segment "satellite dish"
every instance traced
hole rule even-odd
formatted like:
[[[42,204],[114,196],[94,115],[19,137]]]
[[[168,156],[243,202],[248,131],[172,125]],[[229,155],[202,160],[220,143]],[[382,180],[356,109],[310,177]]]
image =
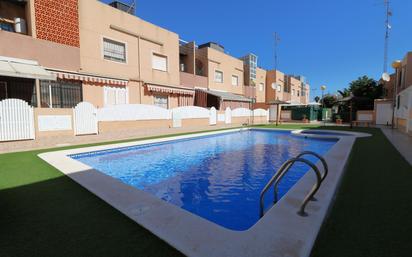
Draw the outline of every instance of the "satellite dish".
[[[386,82],[389,82],[390,80],[390,75],[389,74],[385,72],[385,73],[382,74],[382,80]]]
[[[272,83],[271,88],[272,86],[272,89],[276,90],[278,88],[278,84],[276,83]]]

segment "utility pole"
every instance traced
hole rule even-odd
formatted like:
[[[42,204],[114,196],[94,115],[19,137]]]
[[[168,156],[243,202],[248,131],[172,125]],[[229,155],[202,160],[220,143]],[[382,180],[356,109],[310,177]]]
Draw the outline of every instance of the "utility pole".
[[[275,32],[274,35],[274,69],[277,70],[278,62],[278,58],[277,51],[278,43],[280,42],[280,38],[277,32]]]
[[[390,0],[384,0],[385,10],[386,19],[385,20],[385,31],[384,50],[384,57],[383,72],[386,73],[387,73],[388,59],[388,49],[390,32],[391,28],[390,21],[390,17],[392,16],[392,12],[390,8]]]
[[[283,93],[277,91],[278,84],[276,82],[277,77],[278,59],[277,51],[278,43],[280,42],[280,38],[277,32],[275,32],[274,35],[274,85],[276,85],[275,94],[275,98],[274,101],[275,101],[280,98],[276,96],[279,93]],[[279,104],[276,105],[276,126],[278,126],[279,119],[280,115],[279,115],[282,109],[282,106]]]

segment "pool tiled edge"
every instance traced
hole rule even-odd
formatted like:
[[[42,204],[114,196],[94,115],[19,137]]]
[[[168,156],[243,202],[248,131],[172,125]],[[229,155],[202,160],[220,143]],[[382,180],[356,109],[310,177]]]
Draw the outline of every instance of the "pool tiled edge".
[[[229,230],[224,228],[173,205],[165,202],[149,194],[122,183],[111,177],[99,172],[80,162],[72,159],[67,156],[87,152],[107,150],[107,149],[155,143],[201,136],[240,131],[245,129],[229,130],[163,138],[100,146],[44,153],[38,156],[111,205],[183,253],[190,256],[308,256],[335,193],[354,142],[356,137],[341,137],[328,153],[324,156],[330,167],[329,174],[322,185],[316,196],[318,201],[309,203],[307,209],[309,216],[303,217],[296,214],[303,197],[312,186],[315,180],[313,174],[309,172],[301,179],[275,207],[270,209],[263,218],[248,230],[240,232]],[[319,134],[313,137],[324,137]],[[317,165],[322,168],[319,162]],[[308,137],[312,135],[304,134]]]

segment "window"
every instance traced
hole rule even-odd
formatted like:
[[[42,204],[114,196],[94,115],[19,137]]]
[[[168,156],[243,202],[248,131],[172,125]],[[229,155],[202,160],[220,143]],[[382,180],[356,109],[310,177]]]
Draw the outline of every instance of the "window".
[[[153,54],[152,57],[152,68],[156,70],[165,71],[167,71],[167,58],[168,57],[157,54]]]
[[[223,83],[223,72],[216,70],[215,71],[214,81],[219,83]]]
[[[41,107],[58,108],[72,108],[82,101],[82,86],[81,82],[75,81],[70,81],[60,80],[54,81],[40,80],[40,93]]]
[[[127,88],[123,87],[115,87],[105,86],[104,89],[104,102],[105,106],[115,105],[126,104],[128,103],[128,93]]]
[[[298,89],[297,94],[298,98],[300,95],[300,91]]]
[[[154,105],[160,107],[167,109],[168,107],[168,96],[164,95],[154,95]]]
[[[104,59],[114,61],[126,63],[126,45],[123,43],[112,40],[105,38],[103,40],[103,51]]]
[[[239,80],[238,76],[234,75],[232,75],[232,86],[238,86]]]
[[[13,77],[6,77],[0,76],[0,101],[5,99],[12,98],[20,99],[25,101],[32,106],[37,107],[37,95],[35,81],[34,79],[30,79]]]
[[[282,88],[281,85],[278,84],[277,87],[277,91],[280,92],[281,92]]]
[[[259,86],[259,91],[263,91],[264,89],[264,83],[260,83]]]

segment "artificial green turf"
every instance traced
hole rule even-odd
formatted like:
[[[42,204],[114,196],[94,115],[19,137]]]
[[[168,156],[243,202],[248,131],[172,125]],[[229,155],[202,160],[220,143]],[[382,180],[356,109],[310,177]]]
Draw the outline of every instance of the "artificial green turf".
[[[180,256],[181,254],[110,206],[37,157],[39,153],[57,149],[5,154],[0,155],[0,256]],[[312,255],[329,257],[350,256],[409,256],[412,251],[409,240],[412,229],[412,220],[410,216],[412,209],[412,170],[408,163],[402,158],[379,130],[373,129],[362,129],[366,132],[373,133],[373,138],[358,139],[355,145],[336,201],[326,222],[321,231]],[[307,128],[307,124],[300,125],[280,125],[279,128]],[[349,129],[328,127],[326,129]],[[74,148],[67,147],[58,149]]]
[[[356,129],[373,134],[373,137],[357,139],[350,156],[346,171],[331,211],[322,228],[312,252],[312,257],[352,257],[356,256],[385,257],[412,257],[412,167],[398,152],[379,129]]]
[[[310,257],[412,257],[412,167],[399,153],[379,129],[371,128],[356,128],[353,130],[372,134],[372,137],[362,138],[357,139],[351,153],[337,196],[323,225]],[[320,127],[319,129],[352,130],[348,127]],[[274,127],[271,125],[263,127]]]

